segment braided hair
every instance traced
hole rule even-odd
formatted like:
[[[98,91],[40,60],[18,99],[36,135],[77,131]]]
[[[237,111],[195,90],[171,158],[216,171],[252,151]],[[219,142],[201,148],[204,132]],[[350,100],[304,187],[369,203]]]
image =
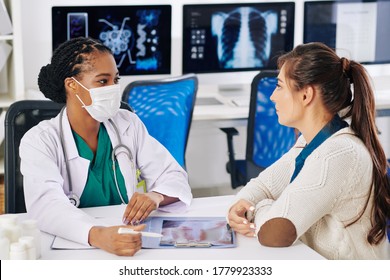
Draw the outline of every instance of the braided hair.
[[[91,38],[80,37],[74,38],[61,44],[55,51],[51,59],[51,63],[42,67],[38,76],[38,85],[40,90],[46,98],[58,103],[66,103],[66,94],[64,82],[65,78],[76,76],[81,72],[89,70],[92,66],[90,63],[91,56],[90,55],[96,52],[107,53],[112,53],[109,48],[99,41]]]

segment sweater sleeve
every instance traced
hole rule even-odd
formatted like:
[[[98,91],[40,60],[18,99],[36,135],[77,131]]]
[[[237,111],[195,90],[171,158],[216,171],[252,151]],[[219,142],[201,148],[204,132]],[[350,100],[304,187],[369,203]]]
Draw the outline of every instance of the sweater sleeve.
[[[363,185],[367,185],[367,180],[371,180],[372,164],[369,154],[361,142],[353,140],[349,137],[337,137],[324,143],[308,157],[302,170],[292,183],[287,185],[279,197],[259,201],[256,206],[255,221],[257,232],[266,221],[278,217],[286,218],[292,222],[296,229],[298,238],[320,219],[330,213],[342,203],[344,199],[352,199],[351,193],[355,192],[354,186]],[[351,213],[352,217],[356,216],[360,210],[356,210],[356,213]],[[358,180],[364,180],[364,184],[359,184]]]
[[[330,137],[307,158],[301,171],[291,184],[290,179],[294,171],[295,165],[295,159],[301,150],[302,144],[298,139],[298,144],[294,147],[280,159],[249,182],[234,198],[233,204],[240,199],[245,199],[255,205],[255,221],[257,233],[263,224],[270,219],[281,217],[290,220],[296,228],[298,238],[303,234],[321,218],[342,208],[346,201],[357,200],[353,210],[349,210],[337,218],[341,225],[350,222],[359,215],[362,210],[361,200],[357,198],[366,196],[372,177],[372,160],[364,144],[357,137],[345,133]]]
[[[258,175],[258,177],[252,179],[248,182],[246,186],[239,191],[235,197],[232,204],[236,203],[239,199],[244,199],[250,202],[254,205],[261,201],[265,199],[269,199],[274,200],[278,198],[288,184],[292,174],[294,170],[294,160],[295,154],[299,153],[301,149],[294,147],[277,161]]]

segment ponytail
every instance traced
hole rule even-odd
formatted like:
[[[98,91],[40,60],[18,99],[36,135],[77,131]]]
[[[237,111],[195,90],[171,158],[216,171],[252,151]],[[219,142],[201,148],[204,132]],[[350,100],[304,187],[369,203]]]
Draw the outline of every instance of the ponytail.
[[[359,138],[361,139],[367,148],[372,159],[373,165],[372,187],[373,187],[374,202],[372,212],[372,228],[369,233],[367,239],[370,244],[378,244],[386,235],[387,220],[390,216],[390,188],[387,173],[387,160],[379,139],[375,122],[375,101],[373,91],[370,85],[368,76],[363,66],[351,60],[349,66],[344,62],[343,67],[353,86],[353,101],[347,114],[351,116],[351,127]],[[366,208],[368,203],[369,197],[366,203]]]

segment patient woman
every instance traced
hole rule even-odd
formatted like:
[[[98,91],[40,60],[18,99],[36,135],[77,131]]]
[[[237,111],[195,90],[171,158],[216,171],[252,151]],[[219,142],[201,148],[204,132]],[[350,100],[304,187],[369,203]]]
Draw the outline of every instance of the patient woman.
[[[301,134],[295,146],[275,163],[249,182],[237,195],[235,202],[230,208],[228,215],[229,224],[236,231],[247,236],[255,236],[263,246],[280,247],[291,246],[296,240],[300,240],[328,259],[390,259],[390,247],[386,237],[386,219],[390,217],[390,189],[386,174],[387,161],[379,140],[375,123],[375,106],[373,92],[367,75],[363,67],[354,61],[338,57],[334,51],[321,43],[310,43],[298,46],[290,52],[280,57],[277,63],[280,69],[277,86],[271,97],[281,124],[298,129]],[[343,120],[348,119],[350,124]]]
[[[90,38],[77,38],[64,43],[55,50],[50,64],[41,68],[38,79],[39,88],[47,98],[59,103],[66,103],[66,109],[55,118],[40,123],[25,134],[20,144],[21,169],[24,179],[24,190],[27,211],[30,217],[37,219],[41,230],[70,240],[94,246],[118,255],[134,255],[141,247],[141,234],[118,234],[118,226],[105,226],[75,206],[88,207],[127,204],[122,220],[125,225],[141,223],[152,211],[158,208],[170,211],[185,209],[191,202],[192,196],[186,173],[162,145],[149,135],[144,125],[134,113],[120,108],[121,92],[119,84],[119,75],[115,60],[111,50],[100,42]],[[142,230],[144,226],[136,226],[135,230]]]

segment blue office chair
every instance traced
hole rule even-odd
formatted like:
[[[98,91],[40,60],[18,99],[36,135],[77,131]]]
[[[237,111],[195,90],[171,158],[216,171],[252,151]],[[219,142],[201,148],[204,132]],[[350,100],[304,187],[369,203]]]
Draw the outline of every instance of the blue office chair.
[[[387,227],[386,231],[388,240],[390,243],[390,217],[386,217],[388,218],[387,223]],[[387,175],[389,182],[390,185],[390,159],[388,159]]]
[[[189,74],[178,77],[165,79],[136,81],[129,83],[124,90],[121,101],[128,102],[143,122],[148,130],[149,134],[159,141],[163,145],[164,145],[181,166],[185,169],[185,154],[192,118],[193,111],[198,87],[198,80],[195,74]]]
[[[231,185],[233,189],[246,184],[250,179],[258,176],[258,174],[277,160],[292,147],[296,140],[296,134],[294,129],[280,125],[278,119],[274,105],[270,98],[277,84],[277,71],[262,71],[254,77],[251,86],[251,93],[247,132],[246,155],[245,160],[236,160],[234,155],[233,136],[238,135],[238,131],[232,127],[220,129],[226,133],[228,146],[229,160],[227,164],[227,172],[230,173],[231,181]]]
[[[390,229],[389,231],[390,225],[390,218],[387,223],[388,228],[387,229],[387,234],[388,240],[390,243]]]

